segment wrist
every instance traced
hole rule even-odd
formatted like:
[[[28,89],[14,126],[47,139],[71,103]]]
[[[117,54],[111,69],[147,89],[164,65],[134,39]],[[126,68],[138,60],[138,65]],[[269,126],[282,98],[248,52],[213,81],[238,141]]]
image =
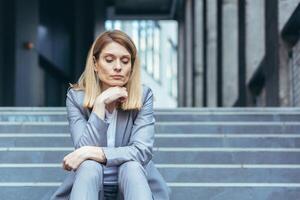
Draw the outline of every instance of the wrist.
[[[86,160],[90,159],[91,155],[91,150],[89,146],[84,146],[82,147],[81,148],[82,152],[81,152],[80,156],[82,160]]]
[[[106,105],[104,101],[105,100],[100,99],[96,101],[93,108],[94,110],[98,110],[106,107],[104,106]]]
[[[100,163],[104,163],[106,162],[106,158],[104,154],[103,149],[101,147],[91,146],[90,145],[88,152],[87,150],[86,159],[89,159],[94,160]]]
[[[92,111],[95,113],[96,113],[96,114],[100,119],[104,120],[105,112],[105,104],[101,101],[97,101],[94,106]]]
[[[96,100],[96,104],[103,105],[105,105],[105,103],[106,105],[105,100],[101,94]]]

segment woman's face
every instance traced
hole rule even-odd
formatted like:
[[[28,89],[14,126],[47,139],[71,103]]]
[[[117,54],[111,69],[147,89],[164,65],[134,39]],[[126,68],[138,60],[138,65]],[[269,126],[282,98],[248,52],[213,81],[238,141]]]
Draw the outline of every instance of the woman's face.
[[[117,86],[124,86],[128,81],[130,77],[131,69],[131,57],[130,53],[126,50],[126,48],[121,45],[120,44],[115,42],[111,42],[104,47],[101,52],[98,60],[96,61],[95,70],[97,72],[100,79],[101,80],[103,89],[107,89],[108,87]]]

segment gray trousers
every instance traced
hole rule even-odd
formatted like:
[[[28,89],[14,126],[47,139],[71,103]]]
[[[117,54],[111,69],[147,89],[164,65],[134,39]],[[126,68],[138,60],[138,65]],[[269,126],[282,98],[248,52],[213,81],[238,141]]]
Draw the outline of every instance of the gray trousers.
[[[126,162],[119,166],[118,173],[118,192],[116,192],[114,187],[108,187],[106,188],[103,184],[103,165],[95,161],[91,160],[85,160],[79,167],[76,171],[75,179],[70,196],[70,200],[96,200],[100,199],[111,200],[116,199],[135,200],[139,199],[148,200],[152,200],[152,193],[148,184],[146,176],[146,171],[138,162],[134,161],[130,161]]]

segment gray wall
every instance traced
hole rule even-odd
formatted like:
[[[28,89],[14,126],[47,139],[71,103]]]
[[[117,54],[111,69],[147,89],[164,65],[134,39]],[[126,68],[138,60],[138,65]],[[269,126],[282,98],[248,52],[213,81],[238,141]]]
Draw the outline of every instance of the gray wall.
[[[300,106],[300,40],[299,40],[292,50],[293,51],[292,56],[290,60],[290,64],[289,67],[291,67],[291,88],[292,98],[291,96],[292,102],[292,106]]]
[[[222,88],[223,86],[223,100],[222,102],[223,106],[233,106],[238,98],[238,39],[238,12],[237,14],[238,9],[237,7],[238,5],[236,0],[225,0],[222,5],[223,13],[222,17],[223,23],[223,33],[222,37],[223,47],[222,53],[223,81]]]
[[[4,0],[0,2],[0,74],[0,106],[65,106],[65,99],[66,91],[69,82],[75,83],[84,69],[87,53],[92,43],[96,33],[103,30],[105,18],[105,8],[103,3],[95,0],[88,4],[85,2],[78,0],[73,1],[69,0],[63,1],[54,0],[50,1],[46,0],[30,0],[26,1],[20,0]],[[34,45],[34,49],[28,49],[23,46],[28,42]]]
[[[211,0],[202,0],[198,1],[194,0],[192,3],[194,6],[194,19],[190,19],[188,13],[178,20],[182,21],[179,28],[179,45],[186,48],[183,50],[179,48],[179,94],[179,105],[186,106],[190,106],[191,101],[193,106],[206,106],[210,107],[221,106],[292,106],[297,104],[297,93],[298,83],[297,67],[299,55],[298,47],[299,43],[295,46],[296,41],[299,40],[299,34],[297,29],[300,25],[297,19],[300,15],[294,14],[300,11],[299,0],[293,0],[289,1],[283,0],[274,1],[266,0],[245,0],[245,22],[239,21],[238,14],[242,15],[238,7],[243,5],[234,0],[225,0],[221,1]],[[245,35],[241,35],[244,31],[239,32],[239,24],[245,27]],[[187,83],[190,83],[193,79],[193,88],[191,92]],[[245,57],[239,57],[240,50],[243,50]],[[191,1],[186,1],[186,7],[190,7]],[[190,95],[184,94],[185,90],[193,93]],[[195,25],[191,28],[186,23],[191,23]],[[193,72],[191,78],[190,73],[191,67]],[[292,41],[289,41],[291,37],[289,34],[292,34]],[[245,62],[245,66],[238,66]],[[293,60],[290,52],[293,52]],[[245,44],[240,45],[244,40]],[[284,36],[286,31],[288,36]],[[241,97],[247,101],[241,100]],[[292,68],[295,73],[291,72]],[[190,43],[192,39],[193,44]]]

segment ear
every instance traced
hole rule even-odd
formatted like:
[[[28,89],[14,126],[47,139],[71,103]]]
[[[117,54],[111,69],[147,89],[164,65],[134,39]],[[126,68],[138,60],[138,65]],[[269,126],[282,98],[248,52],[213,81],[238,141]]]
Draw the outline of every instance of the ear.
[[[93,67],[95,72],[99,71],[97,69],[97,62],[95,56],[93,56]]]
[[[93,63],[96,64],[97,62],[97,60],[95,56],[91,57],[93,58]]]

